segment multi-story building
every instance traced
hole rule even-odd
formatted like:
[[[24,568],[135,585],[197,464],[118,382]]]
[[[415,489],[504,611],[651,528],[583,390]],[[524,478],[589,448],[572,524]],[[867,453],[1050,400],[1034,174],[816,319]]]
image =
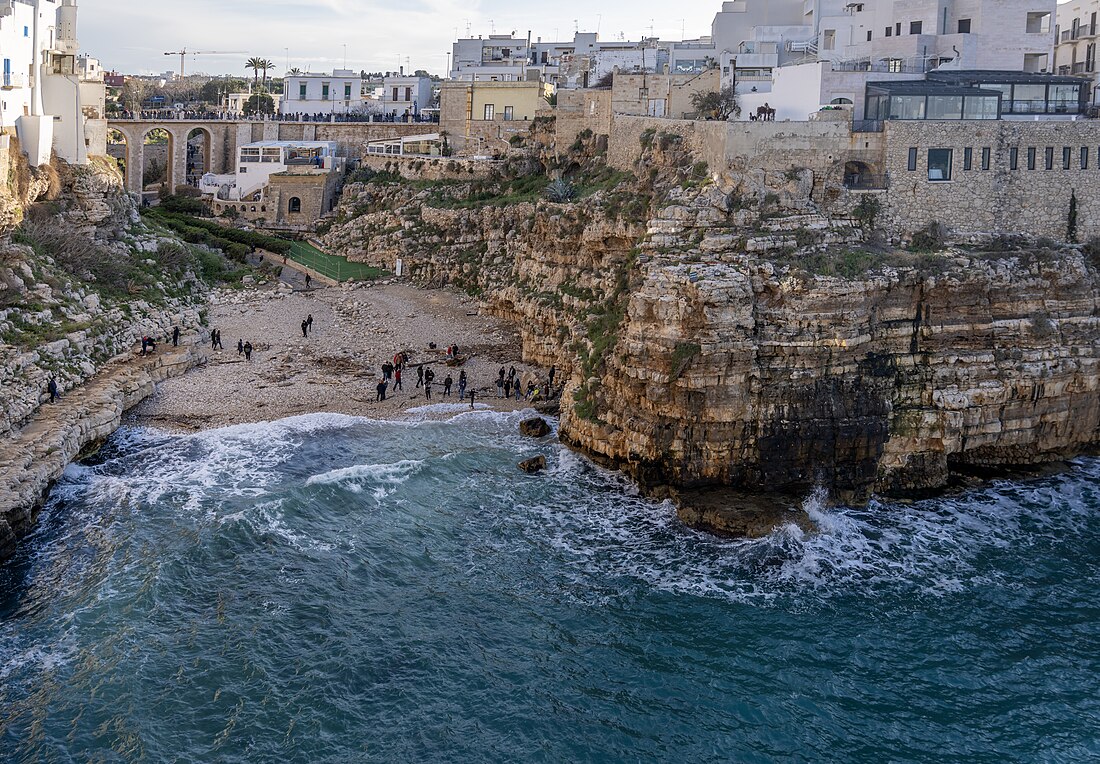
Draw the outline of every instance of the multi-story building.
[[[103,111],[102,95],[93,84],[101,77],[95,59],[78,58],[76,0],[3,0],[0,4],[0,56],[3,66],[0,88],[0,131],[16,133],[24,152],[34,165],[46,164],[54,151],[63,160],[77,164],[86,164],[89,150],[106,153],[99,138],[106,134],[100,123]],[[85,104],[81,98],[87,98],[94,102]],[[97,126],[88,124],[94,119]]]
[[[309,116],[356,113],[364,111],[363,82],[361,74],[352,70],[338,69],[329,74],[323,73],[310,73],[285,76],[284,81],[284,93],[279,108],[281,115],[296,114]]]
[[[528,70],[538,70],[539,66],[532,55],[529,40],[517,38],[512,35],[500,35],[494,34],[487,37],[459,39],[452,45],[451,80],[474,82],[504,82],[528,80]]]
[[[1097,103],[1097,90],[1100,86],[1100,73],[1097,66],[1097,43],[1100,39],[1100,0],[1074,0],[1059,4],[1057,12],[1054,70],[1060,75],[1071,75],[1087,77],[1091,83],[1089,103]]]
[[[440,132],[447,135],[455,148],[481,154],[505,152],[512,136],[528,131],[539,110],[549,108],[546,98],[553,92],[553,87],[540,80],[510,82],[450,81],[443,84],[440,97]]]
[[[395,75],[385,77],[381,85],[381,109],[383,113],[400,117],[407,115],[418,115],[423,109],[431,107],[433,96],[431,78],[424,76],[407,76]]]

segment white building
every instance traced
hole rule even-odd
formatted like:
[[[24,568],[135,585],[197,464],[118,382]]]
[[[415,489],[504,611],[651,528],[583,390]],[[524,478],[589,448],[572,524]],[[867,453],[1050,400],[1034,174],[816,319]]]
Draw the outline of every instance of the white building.
[[[528,69],[539,69],[526,38],[517,38],[512,35],[494,35],[484,38],[469,38],[457,40],[452,46],[451,80],[475,82],[498,81],[520,81],[528,79]]]
[[[418,76],[403,76],[398,75],[385,77],[381,87],[381,110],[387,114],[392,114],[400,117],[406,114],[417,115],[423,110],[432,106],[432,83],[430,77]]]
[[[262,202],[272,175],[287,172],[291,167],[313,168],[319,171],[343,171],[345,160],[337,155],[337,143],[314,141],[262,141],[242,145],[238,152],[235,173],[222,175],[210,173],[203,175],[200,182],[200,192],[221,201],[247,202]]]
[[[1100,0],[1073,0],[1058,5],[1057,13],[1054,72],[1061,75],[1073,75],[1087,77],[1091,82],[1090,103],[1096,103],[1098,99],[1097,89],[1100,85],[1100,76],[1097,65],[1097,44],[1100,34]]]
[[[331,73],[288,75],[284,77],[284,93],[279,108],[280,114],[300,114],[309,116],[359,113],[364,111],[363,80],[360,74],[351,70],[335,70]]]
[[[52,152],[71,164],[87,163],[89,145],[98,148],[98,135],[106,132],[91,124],[84,112],[85,106],[102,117],[102,97],[84,83],[99,81],[102,88],[102,74],[95,59],[78,58],[76,0],[0,0],[0,56],[3,68],[0,90],[0,130],[17,133],[23,150],[33,165],[49,163]],[[82,102],[82,97],[98,101],[88,104]]]

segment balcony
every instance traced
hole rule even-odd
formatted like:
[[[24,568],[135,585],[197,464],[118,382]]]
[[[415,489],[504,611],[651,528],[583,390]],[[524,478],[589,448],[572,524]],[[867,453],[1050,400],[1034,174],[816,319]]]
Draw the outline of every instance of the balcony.
[[[0,82],[0,89],[7,90],[11,90],[17,88],[21,88],[26,86],[26,76],[21,74],[9,73],[4,73]]]

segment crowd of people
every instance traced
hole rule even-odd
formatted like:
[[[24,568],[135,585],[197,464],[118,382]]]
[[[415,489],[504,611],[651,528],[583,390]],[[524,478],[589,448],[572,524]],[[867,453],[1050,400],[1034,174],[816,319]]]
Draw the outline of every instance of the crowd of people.
[[[242,112],[222,109],[218,110],[164,109],[145,109],[140,111],[122,110],[109,117],[114,120],[137,121],[253,121],[328,123],[438,123],[438,112],[420,113],[407,112],[400,114],[396,112],[384,113],[302,113],[246,114]]]

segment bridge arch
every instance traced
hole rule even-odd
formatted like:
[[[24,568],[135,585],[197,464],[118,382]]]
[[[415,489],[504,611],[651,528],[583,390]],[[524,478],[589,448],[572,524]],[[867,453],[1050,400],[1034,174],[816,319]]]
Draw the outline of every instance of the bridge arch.
[[[212,166],[212,148],[214,139],[213,132],[205,126],[197,125],[188,130],[185,137],[185,176],[187,185],[198,186],[202,175],[213,171]]]
[[[142,174],[141,185],[143,192],[151,186],[166,185],[170,193],[174,190],[177,184],[176,168],[174,165],[176,137],[168,127],[153,125],[144,130],[141,139],[143,154],[140,170]]]

